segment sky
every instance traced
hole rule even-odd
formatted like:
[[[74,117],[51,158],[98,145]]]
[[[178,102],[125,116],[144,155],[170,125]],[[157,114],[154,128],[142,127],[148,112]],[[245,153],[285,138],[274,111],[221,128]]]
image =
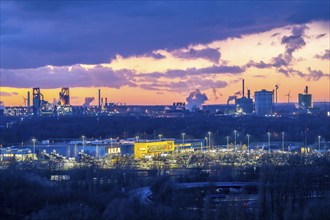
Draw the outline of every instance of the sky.
[[[169,105],[173,102],[183,102],[197,89],[207,97],[205,104],[224,104],[231,95],[242,96],[241,80],[245,78],[245,88],[251,90],[251,94],[262,89],[273,90],[278,85],[278,102],[287,102],[290,93],[290,102],[297,102],[298,93],[303,93],[305,86],[309,86],[314,101],[330,101],[330,1],[161,1],[0,1],[0,66],[1,100],[6,106],[13,105],[23,106],[27,91],[32,91],[32,87],[40,87],[45,99],[50,102],[57,99],[61,87],[70,87],[71,105],[81,105],[86,97],[97,97],[98,88],[101,88],[101,95],[108,98],[108,102],[145,105]]]

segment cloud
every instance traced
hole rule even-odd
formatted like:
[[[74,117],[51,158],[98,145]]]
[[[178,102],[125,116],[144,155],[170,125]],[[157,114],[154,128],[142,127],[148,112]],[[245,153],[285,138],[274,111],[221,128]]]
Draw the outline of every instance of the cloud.
[[[277,32],[273,34],[272,33],[271,37],[275,37],[280,35],[281,34]]]
[[[19,94],[16,92],[8,92],[0,91],[0,98],[1,96],[5,97],[9,97],[14,96]]]
[[[323,77],[327,77],[329,78],[328,81],[330,78],[329,79],[330,75],[328,74],[326,74],[319,70],[312,70],[309,66],[308,69],[309,74],[305,74],[303,77],[307,79],[308,81],[313,80],[315,81],[318,80]]]
[[[329,60],[330,58],[330,50],[326,49],[323,54],[319,55],[320,54],[315,55],[315,59],[316,58],[324,60]]]
[[[266,78],[266,76],[264,75],[253,75],[253,77],[258,78]]]
[[[305,35],[305,31],[309,28],[305,24],[301,25],[294,25],[291,31],[291,35],[287,36],[283,36],[281,39],[281,44],[285,46],[284,52],[273,58],[268,63],[263,61],[256,62],[251,59],[245,66],[245,68],[255,67],[256,68],[262,69],[275,68],[278,72],[283,74],[288,77],[293,74],[301,76],[304,75],[304,79],[305,78],[304,74],[298,71],[295,71],[290,67],[294,59],[293,54],[296,51],[304,47],[306,43],[304,39]],[[278,33],[274,33],[271,37],[280,35]],[[318,77],[312,77],[314,79]],[[326,52],[324,55],[326,56]]]
[[[159,53],[153,52],[149,53],[147,53],[143,56],[151,57],[158,60],[166,58],[167,57]]]
[[[13,70],[1,69],[1,80],[2,86],[8,87],[25,88],[35,87],[50,88],[57,88],[65,86],[72,87],[106,87],[119,88],[123,86],[136,86],[132,77],[134,72],[124,69],[115,71],[110,68],[99,66],[95,66],[92,68],[87,69],[80,65],[69,66],[48,66],[35,69],[15,69]]]
[[[261,69],[269,68],[273,66],[272,64],[265,63],[264,61],[256,62],[251,60],[244,66],[248,68],[253,67],[255,67]]]
[[[298,25],[300,26],[295,26],[292,30],[292,35],[288,36],[284,36],[281,41],[282,44],[285,45],[285,51],[282,59],[284,60],[286,64],[288,64],[292,61],[293,57],[292,55],[296,50],[301,49],[304,45],[305,47],[306,43],[303,37],[304,35],[305,30],[308,28],[306,25]]]
[[[200,58],[205,59],[217,64],[218,62],[219,64],[220,57],[221,55],[218,49],[208,48],[198,50],[192,48],[188,50],[177,50],[172,52],[173,56],[178,58],[187,59],[195,59]]]
[[[325,33],[324,34],[320,34],[315,37],[317,39],[323,38],[324,37],[328,35]]]
[[[215,100],[219,99],[218,98],[217,92],[216,88],[212,88],[212,92]]]
[[[323,77],[330,77],[330,74],[322,72],[321,70],[313,70],[309,67],[308,66],[307,71],[309,73],[304,73],[298,70],[296,70],[292,68],[282,68],[278,69],[278,71],[289,77],[290,75],[294,76],[296,75],[307,80],[308,81],[316,81],[322,78]]]
[[[270,2],[259,1],[249,2],[218,2],[208,1],[207,3],[195,1],[186,3],[179,1],[168,4],[161,2],[96,1],[92,8],[88,1],[75,2],[71,1],[34,2],[28,1],[1,1],[1,8],[1,68],[6,69],[38,68],[46,65],[61,66],[75,65],[80,63],[91,64],[108,63],[116,54],[120,54],[124,57],[133,56],[139,56],[160,49],[170,51],[196,44],[204,44],[233,37],[238,37],[253,33],[258,33],[287,25],[306,23],[310,21],[329,20],[329,1],[305,2],[298,1],[286,2],[283,8],[283,2],[274,1]],[[215,52],[212,56],[207,56],[213,63],[217,60]],[[155,55],[156,59],[162,57]]]
[[[235,75],[243,73],[245,71],[245,67],[236,66],[218,65],[213,65],[208,67],[202,68],[195,68],[195,67],[184,69],[186,70],[174,69],[170,69],[164,72],[160,72],[142,73],[136,75],[136,77],[141,78],[148,79],[164,77],[165,78],[180,78],[190,76],[201,75],[222,74],[231,74]]]
[[[138,86],[146,90],[163,91],[180,92],[184,92],[197,88],[205,90],[215,88],[224,88],[228,86],[228,83],[224,81],[220,80],[214,80],[201,78],[197,76],[193,76],[184,80],[176,81],[154,81],[139,83]]]

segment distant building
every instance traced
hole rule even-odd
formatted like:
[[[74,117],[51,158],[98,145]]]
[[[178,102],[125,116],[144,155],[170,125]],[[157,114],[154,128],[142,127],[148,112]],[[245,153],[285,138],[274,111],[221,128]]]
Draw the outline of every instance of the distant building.
[[[296,104],[294,103],[274,103],[273,108],[273,112],[281,115],[291,114],[297,111]]]
[[[306,86],[305,92],[303,94],[299,94],[298,97],[299,109],[306,109],[313,108],[312,95],[310,94],[308,94],[308,86]]]
[[[248,95],[247,97],[243,96],[242,98],[239,98],[235,100],[236,112],[239,113],[244,113],[249,114],[253,112],[253,101],[250,97],[250,90],[248,90]]]
[[[245,97],[245,89],[244,78],[242,81],[242,97],[240,98],[235,98],[235,107],[236,113],[243,114],[249,114],[253,112],[253,102],[251,98],[250,97],[250,90],[248,90],[248,95],[249,96]]]
[[[4,114],[5,107],[4,106],[2,101],[0,101],[0,116],[3,116]]]
[[[272,91],[268,91],[263,89],[263,90],[255,92],[255,111],[257,115],[272,115],[273,113],[273,93]]]
[[[32,160],[36,159],[36,156],[32,153],[30,149],[23,149],[5,148],[1,148],[0,151],[0,161],[19,161]]]
[[[147,156],[152,156],[156,154],[167,153],[173,152],[174,150],[174,141],[172,140],[164,140],[166,141],[162,141],[142,142],[138,142],[134,143],[134,158],[139,158]]]

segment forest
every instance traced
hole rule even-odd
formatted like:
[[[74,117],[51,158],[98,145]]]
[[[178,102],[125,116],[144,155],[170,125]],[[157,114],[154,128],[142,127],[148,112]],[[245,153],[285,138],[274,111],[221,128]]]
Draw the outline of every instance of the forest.
[[[161,173],[156,170],[137,170],[133,167],[125,166],[117,166],[112,169],[106,169],[95,166],[83,166],[68,170],[58,170],[48,169],[46,165],[44,169],[36,168],[34,163],[28,162],[12,163],[9,167],[0,170],[0,216],[4,219],[155,219],[327,219],[330,213],[329,207],[330,203],[330,161],[328,156],[321,157],[317,164],[303,164],[300,157],[292,157],[289,165],[264,164],[257,168],[249,167],[217,166],[205,168],[205,167],[175,170]],[[220,181],[251,182],[256,183],[255,189],[245,189],[241,195],[248,195],[248,191],[255,191],[257,199],[247,207],[239,203],[221,203],[216,206],[210,205],[207,201],[208,196],[213,196],[212,192],[205,189],[202,196],[194,197],[191,191],[179,190],[174,186],[178,183],[197,182],[206,182],[213,183]],[[138,198],[130,196],[132,191],[142,187],[150,187],[152,195],[150,204],[145,204]],[[60,181],[51,180],[54,175],[60,176],[65,175],[70,178]],[[190,209],[193,198],[198,198],[197,207]]]
[[[269,117],[247,116],[239,117],[225,116],[217,117],[213,115],[205,114],[197,114],[192,117],[178,118],[157,118],[130,116],[82,116],[22,118],[8,117],[0,117],[0,144],[7,145],[24,142],[31,142],[32,137],[38,140],[53,138],[72,138],[81,139],[82,134],[89,138],[125,138],[139,136],[140,139],[154,139],[158,138],[158,134],[162,134],[164,138],[181,138],[181,133],[185,131],[186,139],[193,138],[199,138],[204,139],[208,131],[212,131],[212,138],[214,145],[222,145],[226,144],[226,136],[233,138],[234,130],[238,130],[237,142],[247,143],[246,133],[251,135],[251,142],[258,141],[267,141],[267,131],[272,134],[271,141],[281,141],[281,132],[285,132],[285,139],[290,141],[305,142],[308,144],[315,144],[319,135],[325,140],[330,140],[330,117],[315,115],[301,115],[286,117]]]

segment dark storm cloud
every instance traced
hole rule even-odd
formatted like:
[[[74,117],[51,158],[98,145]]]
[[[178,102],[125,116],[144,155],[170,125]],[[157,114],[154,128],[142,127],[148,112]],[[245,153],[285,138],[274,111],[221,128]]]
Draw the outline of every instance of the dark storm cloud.
[[[323,54],[319,55],[320,54],[315,55],[316,58],[324,60],[329,60],[330,58],[330,50],[326,49],[328,50],[325,50]]]
[[[210,61],[217,64],[219,62],[221,54],[220,53],[217,49],[207,48],[199,50],[194,49],[192,48],[187,51],[177,50],[179,51],[174,51],[172,54],[176,57],[186,59],[193,59],[202,58]]]
[[[159,49],[173,50],[186,47],[191,44],[206,43],[231,37],[238,37],[244,34],[260,32],[290,24],[298,24],[316,20],[329,20],[329,1],[310,2],[302,1],[285,2],[279,1],[262,1],[246,2],[242,1],[224,2],[210,1],[206,2],[188,1],[161,2],[91,1],[1,1],[1,68],[34,68],[47,65],[71,65],[79,63],[94,64],[108,62],[118,53],[125,57],[140,55]],[[153,58],[161,58],[160,55]]]
[[[65,86],[70,87],[92,87],[97,86],[117,88],[124,86],[129,86],[133,87],[136,86],[132,77],[133,73],[126,69],[115,71],[110,68],[99,66],[88,70],[78,65],[74,65],[71,69],[67,67],[56,67],[52,68],[48,67],[43,67],[35,69],[15,69],[11,70],[1,69],[1,73],[0,77],[1,81],[1,86],[7,87],[26,88],[34,87],[51,88],[57,88]]]

